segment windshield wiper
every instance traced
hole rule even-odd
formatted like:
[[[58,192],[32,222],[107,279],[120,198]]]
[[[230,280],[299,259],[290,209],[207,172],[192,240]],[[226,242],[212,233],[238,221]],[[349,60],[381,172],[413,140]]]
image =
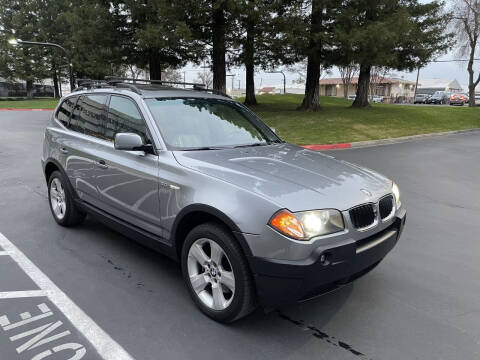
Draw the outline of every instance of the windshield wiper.
[[[181,151],[195,151],[210,150],[214,150],[227,149],[227,147],[211,147],[205,146],[207,147],[203,147],[191,148],[181,149]]]
[[[234,148],[242,148],[249,147],[264,146],[269,144],[266,142],[262,142],[264,143],[256,143],[240,145],[234,146]]]

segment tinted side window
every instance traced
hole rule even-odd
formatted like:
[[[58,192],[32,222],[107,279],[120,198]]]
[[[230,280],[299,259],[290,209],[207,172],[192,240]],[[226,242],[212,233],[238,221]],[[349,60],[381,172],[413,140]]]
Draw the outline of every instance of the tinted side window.
[[[88,95],[82,97],[82,107],[80,115],[84,126],[84,132],[85,134],[100,138],[104,138],[103,134],[104,110],[104,106],[106,101],[107,95]]]
[[[81,117],[81,115],[83,108],[83,96],[79,98],[73,111],[72,116],[70,120],[69,128],[74,131],[82,133],[84,132],[84,126],[83,121]]]
[[[146,141],[146,135],[147,131],[146,124],[134,102],[128,98],[116,96],[111,96],[109,107],[108,118],[105,125],[105,135],[108,139],[113,140],[116,133],[135,133],[141,136],[144,141]]]
[[[56,116],[59,121],[66,127],[68,127],[70,118],[77,99],[77,97],[70,97],[65,100],[61,105],[57,112]]]

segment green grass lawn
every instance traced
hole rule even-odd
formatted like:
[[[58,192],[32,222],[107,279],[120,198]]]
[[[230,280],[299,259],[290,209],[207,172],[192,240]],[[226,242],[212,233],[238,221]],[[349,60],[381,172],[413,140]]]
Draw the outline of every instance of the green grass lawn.
[[[374,104],[364,109],[351,109],[351,101],[339,98],[321,97],[322,110],[317,112],[309,112],[297,111],[296,109],[303,99],[303,95],[286,94],[288,95],[262,95],[257,97],[259,104],[250,108],[256,113],[270,126],[275,128],[280,137],[289,142],[297,144],[321,144],[370,140],[421,134],[475,128],[480,128],[480,108],[428,106],[407,106],[388,104]]]
[[[26,109],[42,109],[55,108],[58,102],[58,99],[35,99],[33,100],[0,100],[0,108],[5,108]]]

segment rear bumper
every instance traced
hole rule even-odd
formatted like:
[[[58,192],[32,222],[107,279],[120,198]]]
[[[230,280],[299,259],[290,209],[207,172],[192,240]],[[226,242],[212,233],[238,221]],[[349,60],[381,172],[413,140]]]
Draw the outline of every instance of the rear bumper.
[[[251,257],[250,262],[254,275],[260,304],[265,307],[271,307],[293,302],[307,300],[346,284],[364,275],[374,268],[393,248],[397,242],[405,225],[406,217],[406,209],[401,209],[392,225],[378,233],[374,235],[356,242],[352,241],[335,247],[323,249],[321,253],[317,253],[311,258],[300,261],[273,260],[256,257]],[[324,254],[325,260],[322,260]]]

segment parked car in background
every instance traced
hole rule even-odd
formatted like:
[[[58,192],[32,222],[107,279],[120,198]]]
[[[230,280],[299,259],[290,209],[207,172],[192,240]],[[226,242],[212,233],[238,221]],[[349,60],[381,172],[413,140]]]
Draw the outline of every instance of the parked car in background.
[[[426,104],[430,96],[427,94],[416,94],[415,98],[414,99],[414,104]]]
[[[451,95],[449,101],[451,106],[452,105],[458,105],[462,106],[466,103],[468,102],[468,98],[464,94],[456,93]]]
[[[375,95],[371,97],[370,101],[374,103],[382,103],[384,99],[384,97],[383,96]]]
[[[448,104],[450,99],[450,95],[444,92],[437,92],[425,101],[428,104]]]
[[[349,95],[347,99],[353,101],[356,99],[356,95]]]

